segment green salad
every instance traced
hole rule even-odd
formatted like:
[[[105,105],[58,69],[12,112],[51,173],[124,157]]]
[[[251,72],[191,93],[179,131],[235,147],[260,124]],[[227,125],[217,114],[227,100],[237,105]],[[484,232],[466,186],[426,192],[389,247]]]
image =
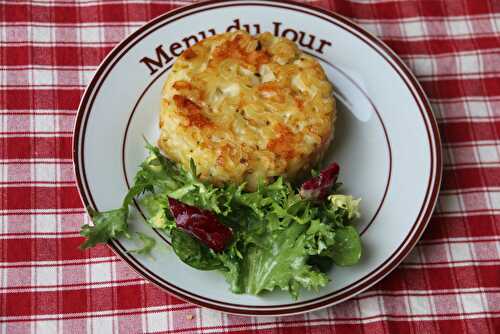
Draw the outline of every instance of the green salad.
[[[245,184],[216,187],[198,179],[195,165],[192,161],[190,170],[185,170],[163,156],[157,148],[148,144],[149,156],[141,165],[132,187],[124,199],[121,207],[111,211],[97,212],[89,210],[93,223],[82,227],[81,234],[87,240],[80,246],[84,249],[121,237],[132,237],[128,230],[129,208],[135,199],[146,212],[147,222],[150,226],[170,236],[172,249],[183,263],[200,270],[216,270],[225,276],[232,292],[256,295],[277,289],[286,290],[296,299],[301,288],[318,290],[330,281],[328,273],[332,265],[347,266],[354,265],[360,260],[362,249],[360,237],[352,222],[359,217],[359,199],[337,193],[340,184],[336,182],[338,166],[329,174],[317,173],[299,188],[279,177],[269,184],[260,184],[255,192],[244,191]],[[155,246],[154,239],[143,234],[137,234],[144,246],[134,252],[147,255]]]

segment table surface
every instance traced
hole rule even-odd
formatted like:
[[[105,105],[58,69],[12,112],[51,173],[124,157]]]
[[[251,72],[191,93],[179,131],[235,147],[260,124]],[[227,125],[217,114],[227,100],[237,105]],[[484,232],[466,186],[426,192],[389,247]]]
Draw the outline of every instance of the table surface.
[[[149,20],[187,2],[177,1],[18,0],[0,2],[0,327],[3,333],[64,333],[157,332],[188,333],[192,332],[287,333],[500,333],[500,1],[479,0],[419,1],[310,1],[313,5],[332,10],[351,19],[386,42],[413,71],[428,95],[443,136],[444,180],[436,211],[422,239],[408,258],[391,274],[380,283],[358,296],[337,306],[303,315],[276,318],[240,317],[200,308],[169,295],[139,277],[104,245],[84,252],[77,249],[82,240],[78,233],[81,225],[88,220],[78,195],[72,165],[72,129],[79,101],[96,68],[108,52],[126,36]]]

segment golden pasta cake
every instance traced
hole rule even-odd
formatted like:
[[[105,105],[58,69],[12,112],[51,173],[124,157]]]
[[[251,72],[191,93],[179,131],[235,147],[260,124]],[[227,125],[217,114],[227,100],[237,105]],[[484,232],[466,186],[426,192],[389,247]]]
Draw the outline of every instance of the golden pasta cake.
[[[158,143],[163,152],[170,158],[188,168],[190,159],[194,160],[201,179],[217,184],[247,182],[247,189],[254,190],[260,178],[265,182],[275,176],[282,175],[288,179],[293,179],[307,172],[320,159],[333,137],[333,126],[336,115],[332,87],[319,63],[312,57],[302,52],[292,41],[265,33],[252,36],[242,30],[213,36],[202,41],[185,50],[175,63],[165,83],[162,93],[160,121],[161,136]]]

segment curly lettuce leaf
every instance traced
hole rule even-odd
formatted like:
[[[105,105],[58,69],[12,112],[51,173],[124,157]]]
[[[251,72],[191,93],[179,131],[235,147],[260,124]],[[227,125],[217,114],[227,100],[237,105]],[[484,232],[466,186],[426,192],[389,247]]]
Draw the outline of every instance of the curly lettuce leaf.
[[[90,209],[88,210],[94,225],[86,224],[82,226],[80,234],[86,238],[85,242],[79,246],[81,249],[85,249],[93,247],[100,243],[106,243],[112,238],[116,238],[120,236],[124,236],[129,237],[127,220],[128,210],[122,207],[118,209],[105,212],[96,212]]]
[[[141,206],[145,208],[148,217],[146,222],[154,228],[163,230],[168,232],[176,226],[174,220],[169,213],[168,204],[168,199],[165,194],[149,193],[140,198],[139,202]]]
[[[333,210],[340,210],[345,212],[348,220],[351,220],[360,217],[359,204],[362,199],[354,199],[353,196],[349,195],[338,194],[334,194],[330,196],[329,195],[328,199],[331,203]]]
[[[325,251],[330,248],[334,246],[337,241],[336,236],[336,231],[333,226],[329,224],[321,223],[319,219],[315,219],[310,222],[308,229],[305,234],[306,236],[306,244],[305,246],[307,250],[309,255],[321,255]]]
[[[148,236],[148,235],[138,232],[136,232],[136,234],[141,242],[142,242],[142,247],[137,249],[136,249],[129,251],[132,253],[136,253],[142,255],[146,255],[150,254],[156,243],[156,240],[153,238]]]
[[[125,197],[120,208],[112,210],[99,212],[91,209],[88,210],[92,220],[92,224],[86,224],[82,226],[80,234],[87,239],[80,246],[81,249],[91,248],[100,243],[105,243],[112,239],[122,237],[129,237],[127,220],[129,215],[129,207],[133,202],[134,199],[145,192],[156,194],[159,196],[146,199],[145,202],[150,215],[148,222],[152,225],[159,228],[168,229],[172,228],[173,221],[166,216],[166,205],[160,204],[161,198],[166,198],[168,194],[173,192],[188,184],[194,183],[199,184],[194,175],[184,171],[162,155],[157,147],[147,144],[150,155],[141,165],[134,179],[134,185],[128,192]],[[196,197],[201,199],[195,200],[196,204],[208,202],[209,195],[204,194]]]
[[[85,242],[79,246],[81,249],[85,249],[93,247],[99,243],[106,243],[111,239],[123,236],[129,238],[127,218],[128,218],[129,211],[128,207],[132,203],[135,196],[137,196],[143,192],[149,187],[149,183],[143,178],[143,170],[141,169],[137,174],[133,186],[129,191],[125,197],[120,208],[113,210],[102,212],[95,211],[91,208],[87,208],[93,224],[86,224],[82,226],[80,234],[86,238]]]
[[[306,226],[304,224],[292,223],[289,227],[281,231],[270,234],[266,233],[259,238],[256,243],[249,246],[242,262],[241,271],[241,283],[243,292],[257,295],[264,291],[272,291],[276,288],[289,291],[294,298],[298,297],[300,288],[317,289],[327,284],[330,281],[327,275],[315,269],[307,263],[308,256]]]

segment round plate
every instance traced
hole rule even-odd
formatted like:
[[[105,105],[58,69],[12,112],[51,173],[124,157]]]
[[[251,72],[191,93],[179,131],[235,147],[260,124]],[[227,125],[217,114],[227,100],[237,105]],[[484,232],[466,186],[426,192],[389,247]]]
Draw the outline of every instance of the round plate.
[[[86,206],[99,210],[118,208],[140,163],[146,157],[143,136],[154,143],[158,137],[158,119],[161,87],[176,57],[189,45],[212,34],[238,29],[246,29],[253,33],[269,31],[296,41],[301,49],[318,58],[335,88],[338,108],[336,137],[325,159],[338,161],[342,168],[340,179],[344,183],[343,192],[362,198],[362,217],[358,223],[364,246],[364,254],[360,264],[350,267],[334,267],[330,273],[331,283],[317,292],[302,291],[301,297],[294,302],[286,292],[275,292],[257,296],[232,294],[220,273],[194,270],[181,262],[170,249],[165,236],[147,226],[136,210],[132,212],[131,228],[154,237],[158,242],[150,258],[126,252],[138,246],[129,240],[113,240],[110,245],[120,257],[145,278],[178,297],[209,308],[245,315],[284,315],[309,311],[341,302],[372,286],[397,266],[415,245],[425,228],[435,205],[441,178],[441,148],[437,126],[430,107],[421,87],[399,58],[383,43],[350,21],[333,13],[301,4],[272,1],[207,1],[166,13],[143,26],[118,45],[101,64],[82,98],[77,117],[74,136],[74,165],[80,193]]]

